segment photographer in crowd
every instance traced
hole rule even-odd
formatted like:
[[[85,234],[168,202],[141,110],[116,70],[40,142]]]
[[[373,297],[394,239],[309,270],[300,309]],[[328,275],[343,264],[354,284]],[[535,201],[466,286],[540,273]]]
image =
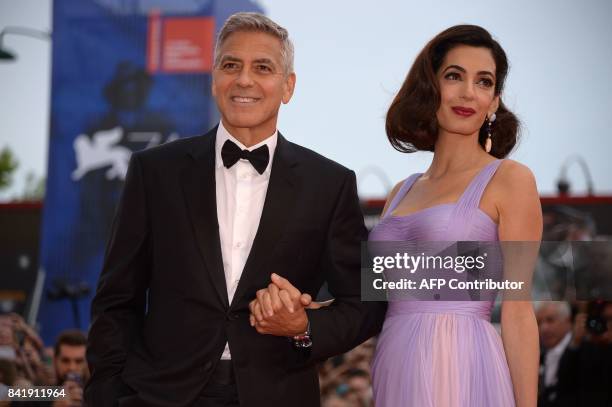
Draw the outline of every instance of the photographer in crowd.
[[[562,337],[557,346],[544,351],[544,360],[548,352],[559,350],[560,343],[564,350],[555,356],[559,358],[557,372],[553,381],[546,381],[546,361],[542,370],[541,381],[538,407],[573,407],[578,406],[601,407],[607,407],[612,405],[612,350],[612,302],[604,301],[592,301],[587,303],[577,303],[575,307],[575,315],[570,334],[562,334],[567,328],[567,309],[565,305],[556,305],[557,322],[548,324],[557,326],[559,330],[556,338]],[[540,323],[540,335],[544,346],[546,332],[550,332],[550,327]],[[538,321],[547,311],[538,314]],[[555,306],[549,305],[553,310]],[[552,386],[547,385],[552,382]]]
[[[83,332],[76,330],[66,330],[60,334],[53,348],[45,348],[43,343],[36,331],[26,323],[20,315],[13,313],[0,315],[0,402],[6,401],[8,397],[8,387],[15,387],[27,389],[33,386],[63,386],[67,397],[56,401],[20,401],[19,406],[23,407],[34,406],[73,407],[82,405],[82,399],[83,387],[89,378],[89,372],[85,358],[86,342],[86,337]]]
[[[55,407],[81,406],[83,398],[83,387],[89,378],[89,373],[85,356],[87,340],[86,336],[79,330],[66,330],[60,334],[54,347],[54,366],[56,378],[56,385],[63,386],[68,397],[62,400],[57,401],[52,405]]]
[[[573,406],[606,407],[612,405],[612,302],[606,301],[591,301],[584,308],[583,304],[578,304],[578,311],[574,321],[573,336],[567,350],[561,359],[559,369],[573,385],[568,388],[569,392],[565,406]]]
[[[45,351],[43,343],[36,331],[26,324],[21,316],[11,312],[10,314],[0,315],[0,358],[13,365],[16,372],[16,376],[12,385],[17,386],[28,387],[33,385],[38,386],[43,386],[52,384],[53,380],[53,373],[50,367],[43,362],[45,358]]]

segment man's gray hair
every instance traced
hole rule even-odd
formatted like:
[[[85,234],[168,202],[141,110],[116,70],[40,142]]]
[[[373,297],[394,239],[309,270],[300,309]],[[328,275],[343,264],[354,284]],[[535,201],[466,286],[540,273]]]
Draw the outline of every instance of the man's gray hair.
[[[227,19],[220,31],[217,38],[214,51],[214,64],[216,68],[220,61],[220,49],[224,42],[232,33],[239,32],[261,32],[269,34],[279,39],[281,43],[281,57],[285,76],[294,72],[294,48],[287,30],[262,14],[250,12],[240,12],[232,15]]]
[[[554,307],[556,311],[558,316],[565,319],[565,318],[570,319],[572,314],[571,307],[569,303],[565,301],[537,301],[533,303],[536,312],[544,308],[549,307]]]

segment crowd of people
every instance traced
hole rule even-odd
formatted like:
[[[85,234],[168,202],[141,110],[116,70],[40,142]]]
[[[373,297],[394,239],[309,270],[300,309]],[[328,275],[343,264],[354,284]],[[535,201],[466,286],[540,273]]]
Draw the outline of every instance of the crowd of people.
[[[587,303],[547,302],[535,302],[541,345],[539,393],[538,407],[612,406],[612,308],[612,302],[595,301]],[[7,400],[9,386],[24,388],[35,386],[63,386],[68,397],[46,404],[53,407],[82,406],[83,388],[89,377],[86,359],[86,334],[78,330],[67,330],[61,333],[53,346],[46,346],[33,328],[26,324],[22,317],[16,314],[0,315],[0,406],[10,405]],[[319,375],[322,403],[324,407],[367,407],[373,405],[370,376],[370,368],[375,346],[375,337],[345,354],[329,359],[319,367]],[[19,402],[19,406],[28,406],[27,402]],[[396,385],[401,386],[400,377]],[[31,405],[44,405],[40,402]]]
[[[87,339],[85,333],[73,329],[63,331],[58,337],[54,345],[49,347],[45,345],[36,331],[26,323],[20,315],[12,313],[0,316],[0,406],[9,405],[8,398],[9,387],[26,389],[35,386],[61,386],[64,390],[65,397],[54,401],[21,401],[16,404],[22,407],[30,405],[39,406],[47,405],[54,407],[69,407],[82,405],[83,387],[89,377],[89,373],[86,360],[86,351]]]
[[[565,302],[536,302],[536,315],[539,327],[541,351],[540,364],[539,396],[538,403],[539,407],[607,406],[612,405],[612,302],[594,301],[590,302],[578,302],[571,305]]]

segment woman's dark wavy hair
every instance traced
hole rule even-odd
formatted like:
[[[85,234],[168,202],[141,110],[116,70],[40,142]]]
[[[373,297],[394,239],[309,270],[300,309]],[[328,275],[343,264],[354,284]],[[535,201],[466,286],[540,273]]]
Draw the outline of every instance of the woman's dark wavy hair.
[[[496,65],[495,95],[500,95],[499,104],[495,120],[492,125],[492,149],[490,154],[498,158],[505,158],[514,147],[517,141],[520,124],[518,118],[502,103],[501,96],[508,71],[508,61],[503,49],[484,28],[473,25],[458,25],[449,28],[439,34],[428,43],[417,57],[398,93],[391,104],[386,117],[386,130],[387,136],[393,147],[401,152],[433,151],[438,135],[438,123],[436,113],[440,104],[440,90],[436,75],[447,53],[456,46],[465,45],[486,48],[490,50]],[[483,148],[487,137],[486,119],[479,132],[479,142]]]

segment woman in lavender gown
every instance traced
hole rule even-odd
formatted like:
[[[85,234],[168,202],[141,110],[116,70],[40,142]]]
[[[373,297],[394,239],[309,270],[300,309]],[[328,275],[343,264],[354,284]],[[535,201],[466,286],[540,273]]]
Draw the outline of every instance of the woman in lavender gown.
[[[463,25],[449,28],[430,41],[418,56],[387,114],[386,131],[391,144],[400,152],[430,151],[434,152],[431,166],[423,174],[414,174],[398,184],[390,194],[380,222],[370,233],[370,241],[540,241],[542,228],[541,209],[533,175],[525,166],[506,158],[517,141],[518,120],[500,100],[508,68],[505,52],[486,30],[477,26]],[[492,301],[390,301],[383,329],[378,341],[373,364],[373,387],[376,407],[482,407],[535,406],[537,397],[538,341],[537,327],[531,301],[504,301],[501,316],[501,337],[490,323]]]

